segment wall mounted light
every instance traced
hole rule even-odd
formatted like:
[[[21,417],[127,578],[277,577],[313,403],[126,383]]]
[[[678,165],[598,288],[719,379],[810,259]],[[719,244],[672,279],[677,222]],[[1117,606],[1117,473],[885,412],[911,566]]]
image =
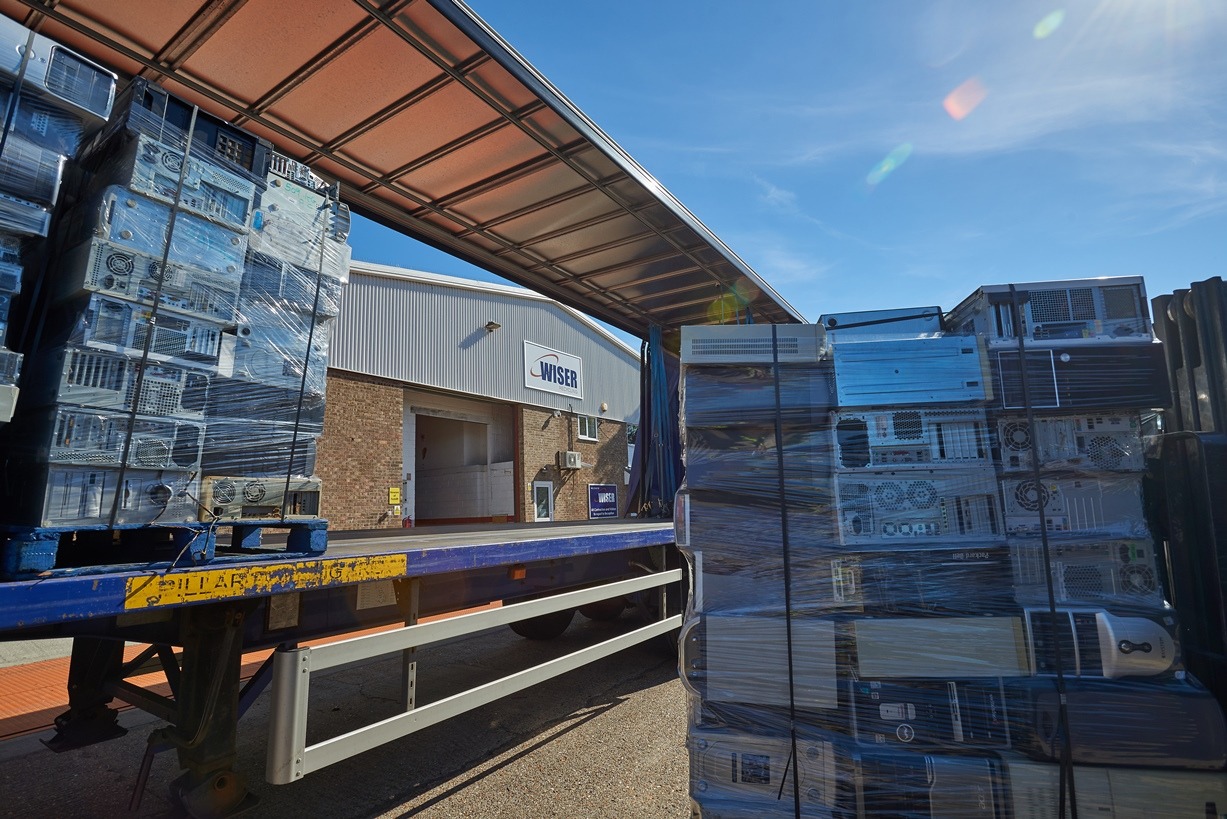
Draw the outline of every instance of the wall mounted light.
[[[491,333],[498,329],[500,329],[502,325],[495,321],[491,320],[484,325],[484,329],[489,333]]]

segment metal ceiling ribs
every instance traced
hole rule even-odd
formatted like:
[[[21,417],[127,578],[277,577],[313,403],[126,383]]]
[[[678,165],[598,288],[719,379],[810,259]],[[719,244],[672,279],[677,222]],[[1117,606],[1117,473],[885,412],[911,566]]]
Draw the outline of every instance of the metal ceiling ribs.
[[[470,11],[454,0],[352,0],[354,7],[328,18],[338,31],[325,30],[310,48],[278,39],[277,0],[213,0],[202,2],[165,42],[140,44],[122,34],[124,17],[109,4],[77,0],[0,0],[8,14],[16,3],[32,12],[25,18],[65,27],[77,36],[69,43],[103,62],[131,61],[144,76],[163,76],[200,97],[204,106],[237,124],[259,126],[283,152],[341,173],[344,197],[356,211],[642,337],[654,323],[670,330],[685,323],[708,323],[706,305],[731,292],[745,278],[761,292],[752,307],[756,321],[789,322],[804,319],[604,133]],[[375,35],[383,29],[425,59],[403,90],[390,88],[395,98],[346,121],[342,109],[331,134],[308,134],[278,109],[306,84],[344,71],[338,61],[378,61]],[[223,80],[209,74],[209,41],[249,33],[254,20],[270,29],[260,42],[284,42],[294,65],[282,65],[258,93],[227,92]],[[439,125],[439,143],[414,147],[391,140],[401,115],[430,102],[462,107],[453,119]],[[314,11],[338,9],[316,0]],[[473,167],[473,155],[488,162]]]

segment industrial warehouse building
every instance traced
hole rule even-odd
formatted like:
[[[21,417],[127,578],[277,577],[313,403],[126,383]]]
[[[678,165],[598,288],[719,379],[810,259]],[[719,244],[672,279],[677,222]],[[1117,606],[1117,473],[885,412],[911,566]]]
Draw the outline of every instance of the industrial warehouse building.
[[[335,531],[453,523],[567,521],[625,515],[627,502],[628,436],[639,417],[640,353],[585,315],[525,289],[354,261],[330,349],[324,432],[319,441],[316,471],[324,485],[323,513]]]

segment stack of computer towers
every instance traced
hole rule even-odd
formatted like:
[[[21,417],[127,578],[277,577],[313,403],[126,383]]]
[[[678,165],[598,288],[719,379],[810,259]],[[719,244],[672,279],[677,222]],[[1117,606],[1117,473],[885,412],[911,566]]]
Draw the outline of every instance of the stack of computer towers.
[[[72,170],[72,205],[56,215],[55,250],[46,259],[38,334],[10,447],[27,460],[17,522],[43,526],[122,526],[310,519],[319,516],[320,483],[313,476],[315,439],[320,435],[329,336],[348,269],[348,214],[331,189],[299,162],[274,154],[266,141],[207,114],[137,77],[122,93],[107,124],[86,142]]]
[[[53,212],[59,201],[66,167],[76,156],[86,132],[102,124],[110,114],[115,96],[116,74],[7,18],[0,18],[0,71],[0,111],[4,116],[0,132],[0,422],[7,422],[15,411],[22,358],[19,340],[10,337],[9,326],[16,317],[12,307],[21,290],[24,267],[50,229]]]
[[[690,563],[693,593],[681,645],[682,676],[691,692],[691,796],[703,816],[1055,816],[1075,785],[1079,810],[1113,815],[1154,803],[1156,793],[1176,792],[1172,816],[1227,810],[1227,727],[1217,703],[1183,668],[1172,609],[1166,604],[1142,510],[1119,500],[1137,476],[1141,432],[1118,418],[1126,399],[1133,413],[1165,403],[1151,373],[1132,372],[1147,353],[1120,341],[1131,364],[1094,389],[1063,390],[1060,396],[1105,394],[1112,383],[1128,397],[1047,416],[1031,401],[1008,414],[1002,398],[1018,389],[1000,363],[1001,348],[985,332],[955,333],[937,308],[823,316],[819,326],[684,328],[682,389],[687,481],[676,506],[678,541]],[[1066,507],[1050,507],[1047,494],[1027,519],[1003,492],[1041,465],[1039,486],[1071,497]],[[1025,459],[1018,415],[1030,420],[1039,461]],[[1099,494],[1071,494],[1098,481]]]

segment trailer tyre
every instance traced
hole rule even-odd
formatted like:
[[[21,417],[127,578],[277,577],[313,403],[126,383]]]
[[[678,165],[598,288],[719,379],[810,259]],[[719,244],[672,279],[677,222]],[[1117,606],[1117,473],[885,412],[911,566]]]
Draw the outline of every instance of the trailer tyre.
[[[519,636],[532,640],[550,640],[561,636],[570,625],[574,617],[575,609],[566,609],[515,622],[510,624],[510,628]]]
[[[625,597],[618,597],[581,606],[578,610],[581,615],[590,620],[600,622],[612,621],[618,618],[629,604]]]

